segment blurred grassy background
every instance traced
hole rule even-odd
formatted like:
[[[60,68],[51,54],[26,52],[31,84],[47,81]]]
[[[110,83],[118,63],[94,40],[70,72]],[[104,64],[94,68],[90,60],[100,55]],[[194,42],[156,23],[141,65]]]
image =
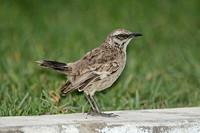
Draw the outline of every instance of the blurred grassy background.
[[[66,81],[65,76],[57,73],[53,71],[38,67],[35,61],[40,59],[55,60],[63,62],[72,62],[79,59],[85,53],[99,46],[111,31],[118,28],[124,28],[134,32],[143,33],[144,36],[133,40],[129,45],[127,51],[127,63],[124,72],[114,85],[108,89],[95,95],[101,109],[104,110],[122,110],[141,109],[164,108],[181,107],[200,106],[200,43],[200,0],[192,0],[188,1],[184,0],[166,1],[154,0],[150,1],[128,0],[124,1],[120,0],[111,1],[103,0],[99,1],[85,0],[62,0],[58,1],[52,0],[45,1],[37,0],[1,0],[0,3],[0,116],[33,115],[40,115],[49,112],[56,108],[50,98],[49,91],[53,90],[59,93],[58,88]],[[82,93],[74,91],[62,99],[60,104],[61,108],[67,106],[80,107],[80,110],[75,112],[87,112],[91,107]],[[64,113],[74,112],[72,109],[71,111]],[[59,113],[59,108],[56,112]]]

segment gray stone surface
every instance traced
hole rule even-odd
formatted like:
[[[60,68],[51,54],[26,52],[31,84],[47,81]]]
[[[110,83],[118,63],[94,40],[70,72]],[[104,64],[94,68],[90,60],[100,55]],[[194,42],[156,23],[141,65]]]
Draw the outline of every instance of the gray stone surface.
[[[112,118],[108,118],[97,116],[87,116],[87,114],[78,113],[74,114],[49,115],[37,116],[4,117],[0,117],[0,132],[15,132],[36,133],[34,132],[43,133],[60,133],[58,132],[65,133],[88,133],[99,132],[108,133],[106,132],[113,133],[200,133],[200,107],[195,107],[193,108],[183,108],[167,109],[145,110],[118,111],[112,111],[120,117]]]

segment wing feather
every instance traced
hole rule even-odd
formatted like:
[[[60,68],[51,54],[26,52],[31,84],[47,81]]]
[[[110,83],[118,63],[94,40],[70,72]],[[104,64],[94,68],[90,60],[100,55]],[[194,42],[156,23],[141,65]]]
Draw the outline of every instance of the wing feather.
[[[107,49],[104,49],[96,48],[82,57],[83,58],[77,61],[78,62],[73,63],[74,68],[77,68],[73,71],[76,72],[74,75],[69,76],[70,79],[73,86],[75,86],[79,88],[79,90],[83,90],[85,88],[91,83],[97,79],[102,79],[107,77],[116,72],[119,68],[119,62],[115,59],[118,59],[115,57],[119,55],[115,53],[110,52],[112,51],[107,51]]]

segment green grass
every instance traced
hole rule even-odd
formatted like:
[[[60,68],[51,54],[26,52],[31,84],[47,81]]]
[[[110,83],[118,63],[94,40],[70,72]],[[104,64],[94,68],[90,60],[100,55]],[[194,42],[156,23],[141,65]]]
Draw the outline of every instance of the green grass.
[[[58,88],[66,81],[65,76],[44,68],[38,67],[35,61],[40,59],[57,60],[63,62],[72,62],[77,60],[85,53],[100,45],[108,34],[113,30],[119,28],[124,28],[134,32],[143,33],[144,37],[139,37],[131,41],[127,49],[127,63],[124,71],[118,80],[108,89],[94,94],[101,109],[102,110],[121,110],[144,109],[162,108],[185,107],[200,106],[200,27],[199,23],[200,19],[200,3],[198,0],[184,1],[159,1],[161,0],[145,1],[130,0],[124,1],[120,0],[112,1],[103,0],[99,1],[85,0],[81,1],[75,0],[64,1],[64,0],[57,1],[53,0],[44,1],[38,0],[29,1],[25,0],[1,0],[0,3],[0,116],[37,115],[41,115],[56,109],[49,95],[49,91],[53,90],[59,92]],[[79,111],[69,111],[64,113],[79,112],[85,112],[89,110],[90,106],[82,93],[75,91],[63,98],[59,107],[69,106],[80,107]],[[56,113],[60,113],[58,108]]]

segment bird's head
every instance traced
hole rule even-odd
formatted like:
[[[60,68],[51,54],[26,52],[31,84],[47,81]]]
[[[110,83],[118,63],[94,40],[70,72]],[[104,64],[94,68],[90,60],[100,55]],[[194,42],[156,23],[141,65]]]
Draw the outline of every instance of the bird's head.
[[[126,48],[130,41],[135,37],[142,36],[142,34],[138,33],[133,33],[127,30],[123,29],[119,29],[115,30],[108,35],[105,41],[107,43],[110,45],[126,50]]]

